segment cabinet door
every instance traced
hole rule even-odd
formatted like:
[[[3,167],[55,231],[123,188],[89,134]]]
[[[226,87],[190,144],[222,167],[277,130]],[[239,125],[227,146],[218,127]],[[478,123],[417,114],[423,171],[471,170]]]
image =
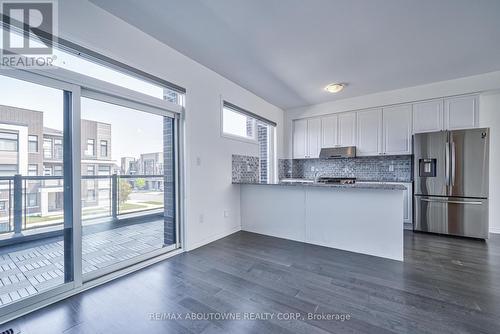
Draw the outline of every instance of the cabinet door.
[[[309,119],[307,123],[307,137],[308,151],[306,155],[309,158],[318,158],[319,156],[321,145],[321,121],[318,117],[313,119]]]
[[[293,158],[299,159],[301,158],[305,158],[307,154],[307,119],[302,119],[300,120],[295,120],[293,123]]]
[[[460,129],[473,128],[477,127],[478,119],[478,96],[465,96],[452,98],[448,98],[444,100],[445,108],[445,125],[446,129],[451,130]]]
[[[321,117],[321,147],[333,147],[338,145],[338,115],[330,115],[332,116]]]
[[[381,154],[382,150],[382,109],[371,109],[357,112],[357,149],[356,154],[360,156],[372,156]]]
[[[343,113],[338,115],[339,128],[339,146],[356,146],[356,114],[354,111],[349,113]]]
[[[440,131],[443,130],[443,122],[444,118],[443,113],[443,99],[438,100],[426,101],[413,104],[413,133],[419,133]]]
[[[384,154],[391,155],[398,155],[411,154],[411,138],[412,128],[411,123],[412,105],[402,105],[400,106],[389,107],[383,109],[383,120],[384,142]]]

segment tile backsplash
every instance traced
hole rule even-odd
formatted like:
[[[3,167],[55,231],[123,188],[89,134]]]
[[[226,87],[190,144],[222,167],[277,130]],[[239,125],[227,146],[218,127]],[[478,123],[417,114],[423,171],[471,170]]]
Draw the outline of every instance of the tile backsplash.
[[[363,157],[336,159],[279,159],[279,178],[299,178],[314,179],[315,175],[333,177],[354,177],[360,180],[370,181],[405,182],[411,182],[412,178],[412,155],[405,155],[403,156],[385,156]]]
[[[259,159],[258,157],[239,155],[232,155],[232,183],[259,183]]]

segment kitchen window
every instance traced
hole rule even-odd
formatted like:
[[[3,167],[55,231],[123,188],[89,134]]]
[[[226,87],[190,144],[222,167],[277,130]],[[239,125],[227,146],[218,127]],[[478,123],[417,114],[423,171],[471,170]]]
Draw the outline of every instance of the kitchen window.
[[[95,143],[94,139],[87,139],[87,147],[85,153],[86,156],[94,156],[95,154]]]
[[[101,157],[107,157],[108,155],[108,142],[105,140],[101,140],[100,143],[100,153]]]
[[[4,132],[0,132],[0,151],[18,152],[18,136],[16,133]]]
[[[222,114],[222,135],[226,137],[248,141],[258,144],[259,158],[259,175],[261,183],[267,183],[273,181],[276,168],[276,162],[274,157],[275,147],[275,135],[276,123],[244,109],[226,101],[223,101]]]
[[[222,130],[223,134],[231,137],[235,137],[248,140],[255,141],[255,119],[233,108],[224,105],[223,109],[222,122]]]
[[[28,138],[28,149],[29,153],[37,153],[38,151],[38,136],[34,135],[29,135]]]

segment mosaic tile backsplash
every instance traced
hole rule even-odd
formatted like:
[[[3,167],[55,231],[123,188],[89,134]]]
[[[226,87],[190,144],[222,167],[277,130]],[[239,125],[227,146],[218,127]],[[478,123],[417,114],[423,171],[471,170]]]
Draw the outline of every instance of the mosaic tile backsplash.
[[[238,155],[232,155],[232,183],[259,183],[259,159],[258,157]]]
[[[337,159],[279,159],[279,178],[299,178],[314,179],[317,172],[317,176],[338,177],[354,177],[359,180],[370,181],[403,182],[412,182],[412,155],[406,155],[404,156],[386,156],[364,157]],[[311,170],[314,166],[314,171]]]

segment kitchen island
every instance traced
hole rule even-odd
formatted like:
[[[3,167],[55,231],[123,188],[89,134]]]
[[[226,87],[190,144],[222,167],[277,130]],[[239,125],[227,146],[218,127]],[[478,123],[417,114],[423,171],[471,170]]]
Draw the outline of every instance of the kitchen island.
[[[241,218],[242,230],[277,237],[365,254],[403,261],[403,196],[404,186],[396,184],[341,184],[295,183],[254,184],[241,184]]]

